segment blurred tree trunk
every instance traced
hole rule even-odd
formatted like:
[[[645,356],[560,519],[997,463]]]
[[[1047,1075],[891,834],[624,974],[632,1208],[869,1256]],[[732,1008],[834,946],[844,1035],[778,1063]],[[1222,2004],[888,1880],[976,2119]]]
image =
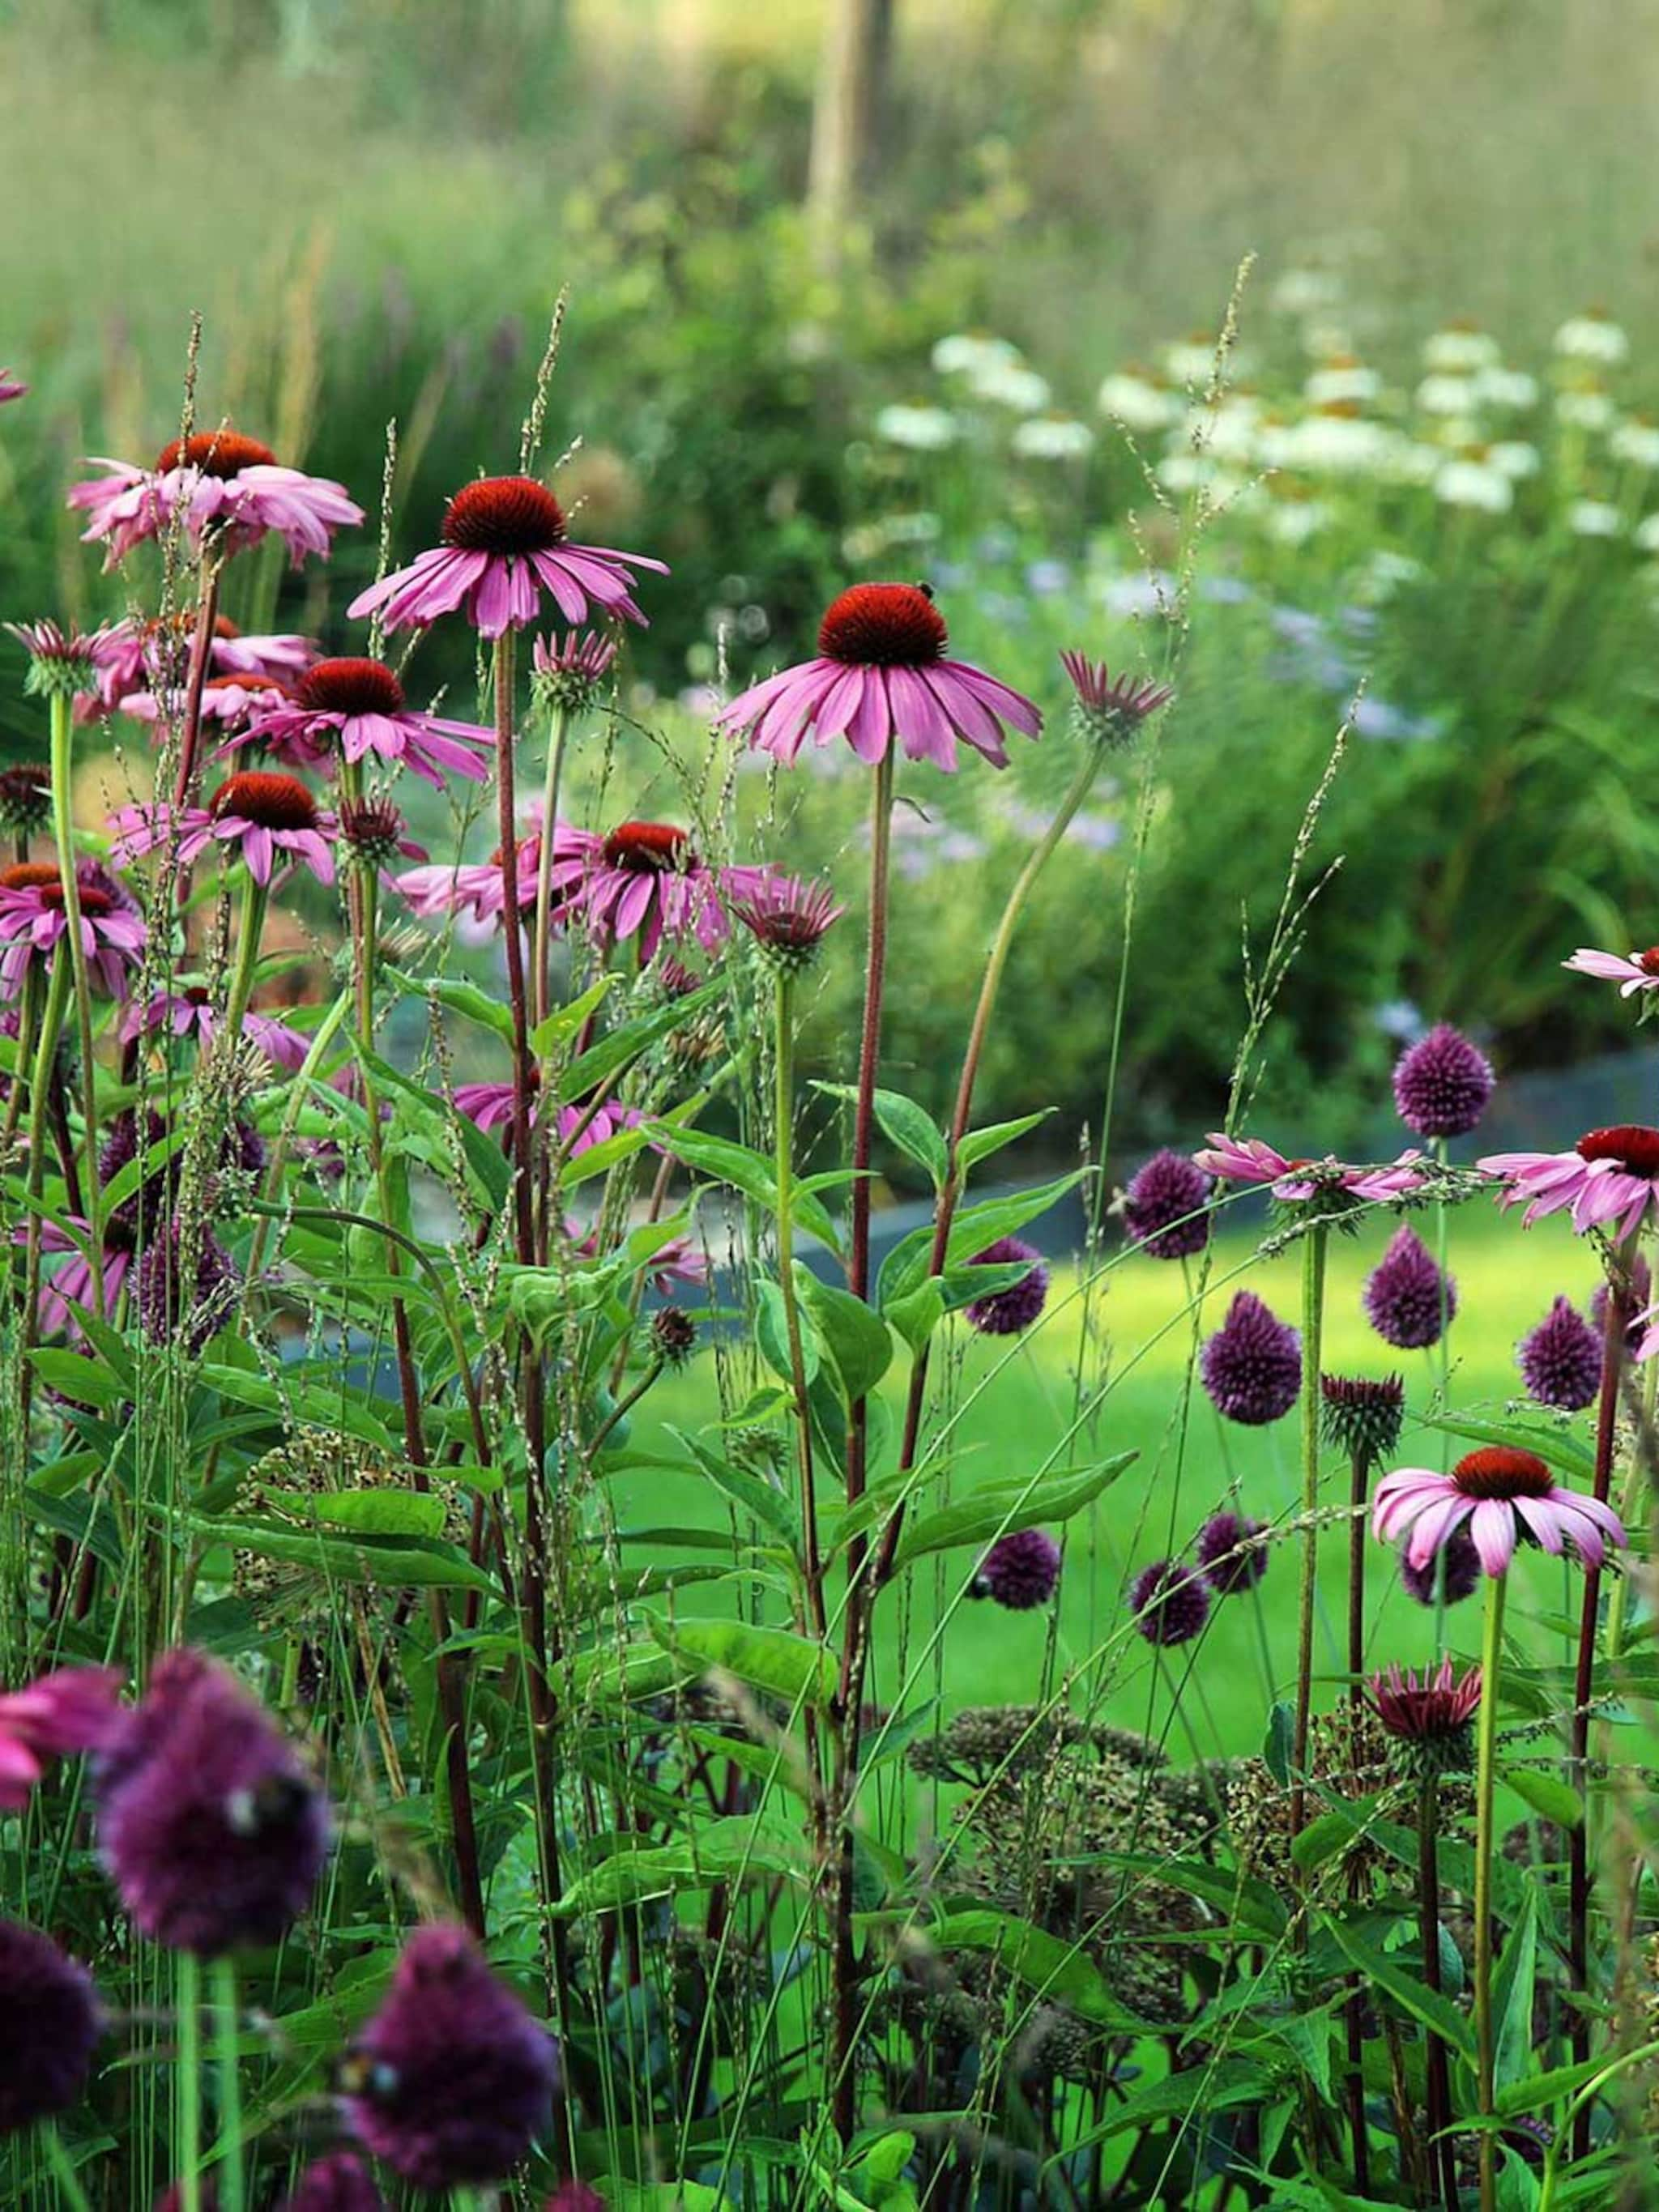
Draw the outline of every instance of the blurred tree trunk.
[[[831,270],[840,262],[846,223],[874,169],[879,148],[896,0],[828,0],[824,38],[814,104],[808,185],[808,206],[819,257]]]

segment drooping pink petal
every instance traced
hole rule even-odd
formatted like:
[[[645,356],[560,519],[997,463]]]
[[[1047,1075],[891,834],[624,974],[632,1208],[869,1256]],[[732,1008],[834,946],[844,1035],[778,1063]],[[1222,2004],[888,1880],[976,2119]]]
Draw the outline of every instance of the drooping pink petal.
[[[1512,1559],[1516,1539],[1516,1518],[1510,1501],[1486,1498],[1477,1502],[1470,1521],[1471,1532],[1483,1570],[1492,1576],[1505,1573]]]

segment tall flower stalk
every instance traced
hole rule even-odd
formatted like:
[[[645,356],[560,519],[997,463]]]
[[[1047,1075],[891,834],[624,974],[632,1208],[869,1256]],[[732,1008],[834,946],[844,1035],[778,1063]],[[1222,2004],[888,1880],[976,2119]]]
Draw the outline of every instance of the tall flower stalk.
[[[1302,1310],[1301,1492],[1304,1525],[1298,1607],[1297,1673],[1292,1735],[1291,1822],[1293,1838],[1304,1826],[1313,1668],[1313,1647],[1318,1566],[1318,1511],[1320,1426],[1319,1387],[1328,1229],[1323,1220],[1311,1220],[1304,1230]]]
[[[1502,1659],[1502,1637],[1507,1577],[1500,1572],[1486,1577],[1476,1760],[1476,1848],[1474,1917],[1473,1995],[1477,2048],[1478,2112],[1488,2123],[1496,2117],[1496,2035],[1492,2002],[1492,1865],[1498,1841],[1495,1831],[1496,1729]],[[1479,2154],[1480,2212],[1497,2212],[1497,2132],[1490,2124],[1480,2131]]]
[[[52,782],[56,843],[66,921],[65,942],[70,959],[80,1057],[84,1154],[86,1167],[83,1201],[93,1249],[101,1247],[101,1199],[98,1166],[98,1129],[90,979],[83,936],[82,914],[76,855],[73,811],[73,696],[66,688],[54,687],[50,702]],[[91,1273],[94,1311],[100,1320],[106,1316],[102,1270],[95,1267]]]

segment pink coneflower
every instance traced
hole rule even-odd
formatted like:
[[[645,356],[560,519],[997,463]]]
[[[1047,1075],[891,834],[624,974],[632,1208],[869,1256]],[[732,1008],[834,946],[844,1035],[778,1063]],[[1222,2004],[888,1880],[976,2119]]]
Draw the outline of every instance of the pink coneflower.
[[[574,714],[586,711],[617,658],[617,641],[597,631],[569,631],[556,644],[537,637],[532,648],[532,687],[536,701],[545,708]]]
[[[50,956],[67,933],[66,891],[59,866],[56,863],[21,863],[0,871],[0,986],[15,996],[30,964],[37,956]],[[83,861],[76,866],[76,881],[81,915],[80,939],[89,972],[112,998],[125,995],[129,972],[142,958],[147,934],[143,919],[112,878],[95,862]]]
[[[559,1108],[555,1122],[558,1139],[573,1159],[591,1147],[640,1124],[643,1117],[637,1109],[608,1103],[592,1111],[586,1106],[568,1105]],[[451,1098],[455,1109],[486,1133],[510,1126],[514,1103],[514,1085],[509,1081],[457,1085]],[[537,1120],[535,1094],[539,1086],[538,1070],[531,1069],[531,1121]]]
[[[155,992],[146,1002],[130,1001],[117,1032],[122,1042],[132,1042],[143,1036],[162,1034],[192,1041],[199,1051],[210,1051],[219,1018],[211,992],[204,985],[179,984],[172,992]],[[293,1073],[304,1064],[309,1041],[301,1032],[272,1018],[251,1012],[243,1017],[242,1032],[270,1061]]]
[[[324,884],[334,882],[334,862],[331,847],[339,828],[334,814],[319,808],[308,788],[291,775],[249,770],[230,776],[204,806],[176,810],[164,801],[126,807],[110,818],[117,836],[112,851],[123,862],[171,844],[176,836],[178,865],[187,869],[213,844],[238,848],[254,882],[268,886],[279,855],[289,855],[304,864]]]
[[[152,691],[169,678],[179,681],[189,655],[197,616],[195,608],[186,608],[165,619],[123,620],[98,635],[94,690],[76,703],[83,720],[113,709],[131,691]],[[297,634],[243,634],[227,616],[216,617],[209,647],[209,675],[260,677],[289,686],[317,655],[311,640]]]
[[[289,700],[288,686],[273,676],[232,672],[209,676],[203,684],[199,709],[201,721],[232,733],[230,743],[243,741],[255,720],[271,714]],[[117,702],[115,710],[161,730],[182,724],[186,712],[186,694],[181,686],[165,692],[145,689],[129,690]],[[300,739],[283,747],[273,743],[269,750],[295,767],[309,768],[327,756],[327,746]]]
[[[1571,1541],[1584,1565],[1598,1570],[1604,1563],[1607,1542],[1623,1548],[1627,1538],[1619,1517],[1603,1502],[1559,1486],[1546,1462],[1528,1450],[1491,1445],[1468,1454],[1448,1474],[1418,1468],[1396,1469],[1378,1484],[1374,1502],[1373,1534],[1385,1542],[1411,1530],[1406,1559],[1413,1568],[1423,1568],[1467,1521],[1484,1571],[1493,1577],[1507,1571],[1519,1535],[1531,1536],[1548,1553],[1560,1556],[1565,1540]]]
[[[818,748],[844,736],[857,757],[871,764],[884,758],[896,738],[912,759],[927,759],[948,772],[957,767],[957,740],[959,737],[998,768],[1007,764],[1002,724],[1036,738],[1042,727],[1041,712],[1032,702],[971,664],[945,658],[947,629],[927,587],[895,582],[854,586],[837,597],[822,619],[817,658],[778,672],[740,695],[716,717],[718,726],[748,736],[752,747],[790,765],[809,735]]]
[[[84,1666],[66,1668],[42,1676],[19,1691],[0,1694],[0,1813],[21,1811],[51,1760],[100,1746],[114,1714],[122,1677],[116,1668]]]
[[[1364,1695],[1386,1731],[1401,1743],[1415,1777],[1420,1781],[1448,1772],[1466,1771],[1473,1765],[1471,1720],[1480,1702],[1482,1682],[1480,1667],[1472,1667],[1458,1682],[1449,1656],[1432,1674],[1425,1667],[1421,1677],[1395,1664],[1373,1676]]]
[[[42,1254],[67,1255],[63,1266],[41,1280],[37,1307],[37,1326],[42,1339],[62,1334],[74,1341],[83,1337],[82,1318],[100,1310],[94,1278],[94,1264],[84,1249],[91,1233],[91,1224],[82,1216],[68,1215],[62,1223],[48,1219],[42,1224],[40,1239]],[[102,1246],[96,1265],[103,1313],[112,1313],[135,1261],[137,1245],[128,1221],[112,1214],[102,1222]]]
[[[339,836],[348,862],[374,872],[385,871],[396,858],[426,861],[428,849],[406,836],[407,823],[399,809],[386,798],[343,799],[339,810]],[[392,886],[394,878],[383,875],[381,880]]]
[[[1619,981],[1622,997],[1659,990],[1659,945],[1623,956],[1591,948],[1581,948],[1562,963],[1565,968],[1600,979]]]
[[[441,919],[448,915],[469,917],[477,924],[499,923],[505,906],[499,847],[486,862],[437,864],[410,869],[392,880],[393,887],[422,918]],[[540,848],[540,833],[533,830],[519,836],[515,847],[520,914],[533,913],[537,901]]]
[[[1113,679],[1105,663],[1091,659],[1077,651],[1063,650],[1059,656],[1075,691],[1074,720],[1080,733],[1102,746],[1117,748],[1131,743],[1146,720],[1174,698],[1174,688],[1147,680],[1121,675]]]
[[[111,632],[104,629],[84,634],[68,630],[52,619],[32,623],[8,623],[3,627],[22,645],[30,660],[23,687],[27,696],[67,696],[88,689],[94,681],[100,654],[107,650]]]
[[[731,912],[751,933],[769,965],[787,975],[798,975],[811,966],[827,933],[846,909],[836,903],[830,887],[821,883],[808,884],[794,878],[767,875],[750,891],[731,901]]]
[[[1290,1158],[1261,1139],[1234,1139],[1223,1133],[1211,1133],[1205,1146],[1193,1156],[1197,1166],[1220,1181],[1267,1186],[1274,1198],[1291,1203],[1339,1194],[1381,1202],[1411,1192],[1419,1180],[1422,1155],[1414,1149],[1401,1154],[1395,1162],[1376,1167],[1348,1165],[1333,1158]]]
[[[0,404],[7,404],[25,396],[30,388],[28,385],[16,377],[15,373],[9,368],[0,368]]]
[[[225,428],[169,442],[149,470],[99,457],[95,463],[106,473],[72,486],[67,503],[91,516],[83,540],[106,544],[106,567],[114,567],[135,544],[158,536],[179,518],[193,550],[209,531],[222,532],[228,550],[241,550],[274,532],[281,537],[295,567],[310,553],[326,557],[335,530],[362,522],[362,512],[337,483],[278,465],[271,450],[259,441]]]
[[[1574,1229],[1581,1232],[1601,1226],[1620,1239],[1632,1234],[1659,1205],[1659,1129],[1644,1125],[1616,1125],[1587,1132],[1572,1151],[1562,1153],[1514,1152],[1486,1156],[1477,1165],[1504,1182],[1498,1200],[1504,1208],[1526,1200],[1523,1225],[1560,1210],[1570,1209]]]
[[[673,940],[692,936],[708,951],[729,935],[726,902],[753,896],[768,879],[769,869],[752,866],[712,867],[700,860],[688,832],[669,824],[629,820],[603,836],[561,821],[555,829],[551,879],[555,898],[567,921],[578,916],[596,940],[616,941],[638,935],[641,964],[649,960],[665,936]]]
[[[482,727],[409,708],[399,678],[385,663],[368,658],[336,658],[319,661],[304,673],[291,700],[281,702],[256,714],[242,732],[220,749],[223,753],[246,743],[275,749],[295,741],[311,748],[313,759],[337,755],[352,765],[371,756],[393,768],[403,766],[441,790],[447,773],[476,781],[486,779],[493,733]]]
[[[539,619],[545,592],[567,622],[578,624],[587,618],[591,604],[605,615],[647,624],[633,597],[635,568],[666,575],[665,564],[646,556],[570,543],[560,504],[545,485],[527,476],[482,478],[465,486],[451,499],[442,527],[443,543],[358,595],[347,610],[353,619],[379,612],[386,631],[428,625],[443,615],[461,610],[480,635],[491,639]]]

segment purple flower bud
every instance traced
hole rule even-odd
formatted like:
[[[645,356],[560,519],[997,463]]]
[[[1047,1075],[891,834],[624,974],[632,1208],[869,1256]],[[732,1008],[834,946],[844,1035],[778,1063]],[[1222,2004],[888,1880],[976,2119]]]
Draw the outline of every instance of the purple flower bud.
[[[1600,1390],[1602,1365],[1602,1339],[1565,1297],[1558,1295],[1547,1316],[1522,1340],[1516,1349],[1516,1360],[1529,1395],[1538,1403],[1567,1412],[1579,1412],[1595,1401]]]
[[[136,1927],[155,1941],[207,1956],[279,1940],[310,1899],[325,1855],[330,1831],[326,1808],[294,1747],[229,1670],[197,1650],[168,1652],[157,1662],[143,1700],[121,1716],[98,1765],[95,1781],[101,1854]]]
[[[136,1302],[142,1331],[149,1341],[160,1346],[182,1337],[191,1358],[198,1357],[229,1318],[235,1304],[240,1276],[234,1264],[205,1224],[198,1224],[193,1239],[185,1238],[183,1224],[174,1219],[162,1234],[147,1244],[137,1263]],[[196,1283],[193,1295],[186,1291],[184,1281],[186,1243],[193,1240]]]
[[[1455,1281],[1449,1275],[1443,1276],[1422,1241],[1408,1225],[1402,1224],[1390,1243],[1380,1263],[1368,1279],[1362,1294],[1365,1312],[1380,1337],[1398,1349],[1423,1349],[1435,1345],[1456,1313]]]
[[[1413,1566],[1408,1559],[1409,1542],[1401,1544],[1399,1551],[1401,1584],[1415,1601],[1425,1607],[1432,1607],[1436,1601],[1437,1558],[1444,1562],[1444,1594],[1447,1603],[1461,1601],[1472,1595],[1480,1583],[1481,1572],[1478,1550],[1467,1526],[1461,1526],[1438,1547],[1438,1552],[1420,1567]]]
[[[966,1307],[967,1320],[981,1333],[995,1336],[1018,1334],[1029,1328],[1041,1316],[1048,1295],[1049,1275],[1036,1249],[1016,1237],[998,1238],[968,1263],[974,1266],[1004,1266],[1023,1261],[1033,1262],[1028,1273],[1007,1287],[975,1299]]]
[[[1121,1214],[1127,1236],[1151,1256],[1162,1260],[1177,1260],[1202,1251],[1208,1241],[1211,1223],[1206,1206],[1213,1187],[1210,1176],[1188,1156],[1167,1148],[1156,1152],[1139,1170],[1127,1187]]]
[[[1398,1374],[1377,1378],[1350,1378],[1328,1375],[1322,1376],[1322,1431],[1327,1442],[1339,1445],[1352,1459],[1379,1460],[1390,1455],[1398,1441],[1403,1420],[1403,1380]]]
[[[81,2098],[101,2027],[94,1990],[89,1973],[44,1935],[9,1919],[0,1919],[0,2017],[5,2021],[5,2059],[0,2066],[0,2136],[66,2110]]]
[[[1397,1063],[1393,1076],[1394,1096],[1401,1118],[1417,1133],[1432,1138],[1448,1138],[1466,1134],[1478,1126],[1495,1087],[1495,1073],[1485,1055],[1455,1030],[1442,1023],[1405,1052]]]
[[[363,2161],[353,2153],[339,2151],[314,2162],[302,2174],[294,2191],[283,2203],[281,2212],[385,2212],[385,2199]]]
[[[1195,1638],[1206,1626],[1210,1608],[1210,1589],[1202,1572],[1177,1560],[1166,1559],[1155,1561],[1144,1569],[1132,1585],[1129,1603],[1137,1632],[1150,1643],[1162,1646],[1177,1646]]]
[[[1060,1547],[1042,1531],[1034,1528],[1006,1534],[992,1544],[982,1558],[969,1591],[974,1596],[988,1596],[1007,1609],[1027,1610],[1046,1604],[1054,1593],[1060,1576],[1061,1558]]]
[[[420,1928],[406,1944],[386,1997],[349,2059],[348,2109],[354,2130],[366,2148],[418,2187],[433,2191],[501,2180],[523,2156],[546,2118],[558,2077],[556,2048],[550,2037],[490,1969],[470,1934],[457,1926],[436,1925]]]
[[[1245,1425],[1266,1425],[1282,1417],[1296,1401],[1303,1382],[1299,1333],[1277,1318],[1257,1295],[1243,1290],[1235,1295],[1223,1325],[1203,1346],[1200,1376],[1208,1395],[1223,1416]]]
[[[1213,1515],[1202,1527],[1196,1543],[1196,1556],[1211,1589],[1219,1597],[1247,1590],[1261,1582],[1267,1571],[1268,1554],[1265,1545],[1242,1551],[1237,1547],[1262,1534],[1267,1524],[1226,1510]]]

